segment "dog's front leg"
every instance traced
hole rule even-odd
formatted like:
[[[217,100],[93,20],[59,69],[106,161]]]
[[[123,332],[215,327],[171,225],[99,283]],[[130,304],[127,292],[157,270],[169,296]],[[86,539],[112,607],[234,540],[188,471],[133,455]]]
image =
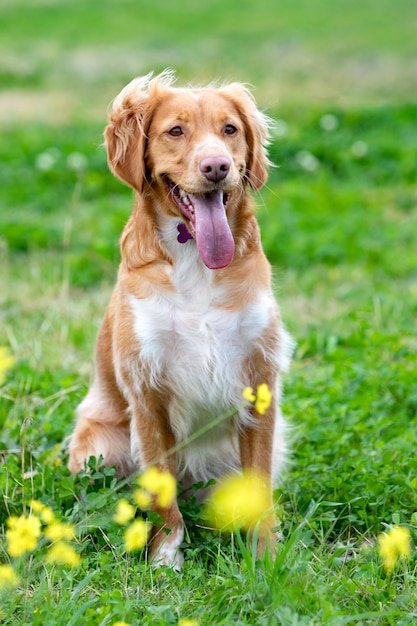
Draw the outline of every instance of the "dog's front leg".
[[[269,505],[265,513],[265,517],[260,520],[257,550],[257,556],[261,557],[267,548],[273,551],[276,541],[276,535],[272,530],[276,523],[275,519],[272,493],[273,489],[272,482],[272,474],[275,419],[275,398],[273,397],[271,405],[264,415],[257,414],[255,407],[251,408],[255,424],[241,431],[239,438],[242,470],[254,473],[260,477],[264,482],[265,491],[269,494]]]
[[[148,397],[145,407],[143,400],[135,408],[132,413],[132,456],[138,458],[140,466],[145,469],[150,466],[155,466],[161,472],[169,472],[176,480],[176,461],[175,454],[166,454],[175,446],[175,439],[167,421],[166,410],[162,405],[167,406],[166,404],[154,402]],[[153,499],[152,510],[159,515],[163,522],[160,526],[153,525],[150,558],[153,566],[167,565],[178,571],[180,570],[183,562],[183,557],[180,547],[183,540],[184,532],[183,520],[175,496],[170,504],[164,508],[158,502],[156,495]]]
[[[163,522],[161,526],[154,525],[152,531],[152,535],[150,555],[151,564],[155,567],[166,565],[177,571],[181,569],[184,559],[182,552],[180,548],[184,537],[184,530],[183,519],[178,507],[176,497],[168,507],[164,508],[154,502],[153,511],[159,514]],[[169,471],[168,467],[163,464],[157,464],[159,471]]]

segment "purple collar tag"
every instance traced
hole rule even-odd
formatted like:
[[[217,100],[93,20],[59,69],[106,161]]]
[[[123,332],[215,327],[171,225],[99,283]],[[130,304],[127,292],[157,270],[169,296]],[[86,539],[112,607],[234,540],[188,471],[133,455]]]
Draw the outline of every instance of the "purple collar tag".
[[[192,235],[187,231],[186,225],[182,222],[178,224],[177,223],[177,228],[178,232],[177,241],[182,244],[186,243],[188,240],[193,239]]]

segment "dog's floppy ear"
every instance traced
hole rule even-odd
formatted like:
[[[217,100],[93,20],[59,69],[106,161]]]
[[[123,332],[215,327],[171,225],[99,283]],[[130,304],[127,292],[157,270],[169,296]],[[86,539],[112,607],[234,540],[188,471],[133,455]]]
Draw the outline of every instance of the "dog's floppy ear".
[[[267,168],[271,163],[268,158],[266,148],[269,143],[269,126],[270,122],[269,118],[256,108],[256,104],[252,95],[248,88],[244,85],[239,83],[232,83],[221,89],[223,92],[231,97],[245,125],[248,152],[246,172],[246,178],[253,190],[257,191],[264,185],[267,180],[268,176]]]
[[[106,128],[104,134],[110,168],[116,176],[138,191],[142,191],[146,179],[145,162],[145,156],[147,136],[151,120],[153,109],[158,99],[175,80],[174,73],[170,70],[166,70],[152,79],[152,73],[132,80],[120,93],[114,100],[109,119],[110,123]]]
[[[142,191],[145,180],[145,160],[146,134],[149,126],[150,108],[150,98],[148,89],[152,74],[132,80],[120,93],[114,100],[109,117],[109,124],[105,129],[104,134],[109,166],[113,173],[130,186],[138,191]]]

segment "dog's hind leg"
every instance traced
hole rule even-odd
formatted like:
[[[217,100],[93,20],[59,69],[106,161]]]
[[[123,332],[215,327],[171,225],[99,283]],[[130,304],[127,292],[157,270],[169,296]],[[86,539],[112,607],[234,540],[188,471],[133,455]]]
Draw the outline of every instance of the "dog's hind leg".
[[[134,471],[130,447],[130,422],[125,407],[119,405],[112,399],[107,398],[100,393],[97,383],[94,383],[86,397],[79,406],[77,423],[71,438],[70,449],[69,469],[73,474],[84,468],[86,463],[91,456],[103,458],[103,463],[107,466],[116,466],[118,476],[128,475]]]
[[[97,459],[101,456],[105,465],[110,466],[115,465],[119,476],[130,475],[135,469],[131,454],[130,427],[130,420],[127,408],[127,404],[116,383],[111,355],[111,346],[110,325],[105,317],[99,333],[96,352],[96,377],[87,395],[78,407],[77,414],[77,422],[71,438],[70,447],[69,469],[73,474],[84,468],[89,457],[93,456]]]

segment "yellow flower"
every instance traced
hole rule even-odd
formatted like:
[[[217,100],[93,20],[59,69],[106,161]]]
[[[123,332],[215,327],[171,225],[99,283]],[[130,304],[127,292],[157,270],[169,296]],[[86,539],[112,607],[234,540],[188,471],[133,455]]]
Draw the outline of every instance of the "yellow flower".
[[[167,471],[160,472],[157,467],[153,466],[147,469],[143,475],[138,478],[139,484],[145,489],[153,495],[155,495],[157,502],[161,507],[166,508],[171,504],[175,496],[176,490],[176,482],[174,477]]]
[[[246,399],[248,402],[253,403],[254,403],[256,399],[256,396],[252,388],[251,387],[247,387],[243,389],[242,394],[245,400]]]
[[[44,534],[46,538],[53,542],[58,541],[64,539],[68,540],[72,540],[75,536],[74,527],[72,524],[65,524],[58,521],[54,521],[45,529]]]
[[[63,541],[59,541],[52,545],[49,549],[45,560],[49,563],[57,563],[70,566],[71,567],[75,567],[79,565],[81,561],[80,555],[76,551],[72,546]]]
[[[257,412],[263,415],[269,407],[271,403],[272,395],[267,384],[263,383],[257,387],[257,397],[255,403],[255,408]]]
[[[19,579],[13,568],[9,565],[0,565],[0,590],[3,589],[16,587],[19,581]]]
[[[261,519],[272,513],[271,495],[266,482],[258,473],[246,472],[242,475],[231,475],[215,487],[213,494],[208,503],[207,510],[207,515],[216,528],[229,531],[239,528],[249,529]]]
[[[7,347],[0,347],[0,385],[4,383],[6,376],[7,371],[13,367],[16,361],[15,359]]]
[[[190,618],[183,618],[179,620],[178,625],[179,626],[199,626],[200,622],[198,620]]]
[[[148,492],[146,490],[142,489],[138,489],[134,490],[132,495],[134,500],[140,509],[146,509],[150,507],[152,501],[150,496]]]
[[[7,521],[8,530],[6,531],[6,535],[8,542],[8,546],[7,550],[10,556],[17,557],[27,552],[33,551],[36,547],[38,538],[41,531],[41,524],[39,518],[32,515],[27,517],[23,516],[18,517],[12,516]]]
[[[43,504],[43,503],[37,500],[31,500],[31,508],[32,512],[40,516],[43,521],[48,524],[54,521],[54,514],[52,508]]]
[[[45,465],[58,467],[60,465],[62,460],[61,461],[60,455],[62,451],[62,444],[58,443],[53,446],[44,457],[44,461]]]
[[[118,501],[117,505],[116,512],[113,517],[114,520],[117,524],[124,525],[128,522],[134,517],[135,513],[135,508],[125,499],[123,498]]]
[[[386,533],[379,535],[378,540],[378,550],[383,561],[383,565],[386,571],[392,572],[397,562],[401,558],[408,558],[411,552],[410,539],[410,532],[406,527],[395,526]]]
[[[40,515],[45,505],[39,501],[33,499],[30,504],[32,512],[36,513],[36,514]]]
[[[125,547],[128,552],[142,549],[146,545],[148,536],[148,526],[146,522],[142,520],[135,520],[131,525],[125,532],[124,536],[125,542]]]
[[[118,621],[114,623],[113,626],[131,626],[127,623],[122,621]]]
[[[50,524],[54,522],[55,518],[54,513],[51,507],[47,506],[45,506],[42,511],[41,514],[41,520],[47,524]]]
[[[263,383],[258,385],[256,393],[254,391],[251,387],[247,387],[243,390],[242,394],[245,399],[249,402],[254,404],[256,410],[259,414],[264,415],[266,411],[269,407],[272,399],[272,395],[267,384]]]

